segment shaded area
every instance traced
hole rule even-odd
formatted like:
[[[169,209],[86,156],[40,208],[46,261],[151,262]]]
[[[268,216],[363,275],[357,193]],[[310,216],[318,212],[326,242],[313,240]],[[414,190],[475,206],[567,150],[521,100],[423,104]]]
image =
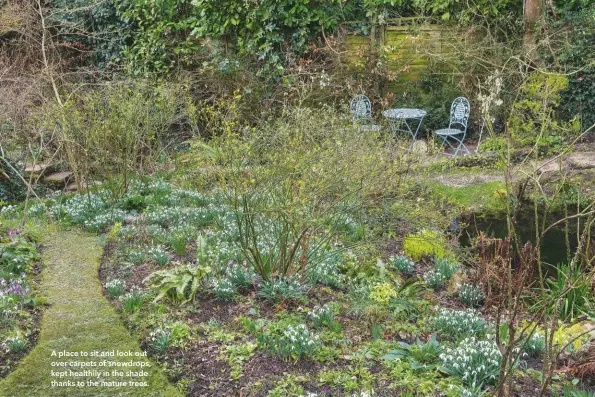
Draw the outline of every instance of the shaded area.
[[[563,223],[554,227],[545,234],[541,247],[541,257],[542,261],[550,265],[555,266],[568,262],[568,252],[566,232],[566,227],[568,227],[568,239],[570,251],[572,254],[578,246],[578,242],[576,233],[577,227],[577,220],[570,220],[567,225]],[[504,238],[508,234],[506,215],[502,214],[497,215],[493,214],[482,215],[478,214],[473,214],[461,220],[467,225],[462,232],[460,240],[461,245],[469,247],[480,232],[484,232],[488,236],[499,238]],[[517,235],[522,242],[528,242],[535,243],[536,230],[535,219],[533,211],[529,209],[523,209],[517,213],[514,224]],[[564,218],[564,214],[550,214],[547,219],[546,226]]]

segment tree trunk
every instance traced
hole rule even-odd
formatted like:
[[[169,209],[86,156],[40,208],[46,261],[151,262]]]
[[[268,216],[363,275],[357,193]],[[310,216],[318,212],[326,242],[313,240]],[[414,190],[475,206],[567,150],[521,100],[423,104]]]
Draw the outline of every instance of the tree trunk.
[[[523,43],[525,55],[530,62],[534,63],[538,61],[537,45],[539,32],[538,33],[539,24],[542,14],[542,4],[543,0],[523,0],[523,10],[524,32]]]

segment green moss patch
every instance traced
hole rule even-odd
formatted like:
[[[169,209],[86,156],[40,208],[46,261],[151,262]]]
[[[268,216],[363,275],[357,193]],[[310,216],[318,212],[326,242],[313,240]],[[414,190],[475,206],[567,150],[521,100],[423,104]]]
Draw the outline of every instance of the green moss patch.
[[[430,191],[437,196],[443,198],[453,205],[460,207],[463,210],[472,210],[476,211],[480,210],[488,212],[498,212],[506,210],[506,191],[505,184],[500,181],[493,181],[491,182],[470,185],[468,186],[456,187],[433,183],[428,184]]]
[[[105,357],[109,361],[128,362],[132,360],[151,365],[143,369],[149,373],[143,377],[66,377],[61,379],[51,376],[52,361],[92,361],[91,357],[62,359],[52,358],[52,351],[86,352],[101,351],[129,351],[133,354],[142,354],[137,341],[126,331],[117,314],[103,296],[98,274],[102,250],[95,237],[78,232],[60,232],[50,234],[46,240],[43,256],[44,270],[39,293],[49,304],[42,321],[39,343],[21,363],[18,368],[0,383],[1,396],[137,396],[177,396],[181,395],[167,380],[163,373],[145,357]],[[92,387],[76,388],[52,387],[51,381],[77,380],[85,383],[89,380],[98,381],[129,381],[148,382],[148,387],[123,386],[119,387]],[[122,371],[138,371],[140,367],[118,367]],[[71,368],[66,367],[59,370],[81,371],[79,367]]]

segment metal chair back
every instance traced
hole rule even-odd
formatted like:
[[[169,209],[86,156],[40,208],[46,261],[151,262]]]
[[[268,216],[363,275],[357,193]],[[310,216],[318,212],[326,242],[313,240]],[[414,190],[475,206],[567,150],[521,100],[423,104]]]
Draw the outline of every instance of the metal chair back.
[[[449,129],[454,128],[459,129],[466,133],[467,126],[470,114],[470,104],[468,100],[464,97],[457,97],[452,103],[450,113],[450,118]],[[459,128],[456,127],[459,126]]]
[[[370,122],[372,118],[372,108],[370,99],[366,95],[360,94],[353,98],[350,104],[350,108],[353,118],[354,122]]]

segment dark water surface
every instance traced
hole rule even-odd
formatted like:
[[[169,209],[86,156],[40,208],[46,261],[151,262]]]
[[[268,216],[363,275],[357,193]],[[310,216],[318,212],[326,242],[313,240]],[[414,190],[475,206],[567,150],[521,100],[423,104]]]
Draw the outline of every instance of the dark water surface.
[[[479,214],[475,214],[462,219],[464,226],[460,240],[462,246],[470,246],[475,238],[483,231],[486,236],[501,238],[506,237],[508,232],[507,227],[506,216],[503,214],[499,216],[495,215],[484,216]],[[568,263],[568,249],[566,243],[565,224],[561,223],[549,231],[544,237],[542,241],[541,253],[542,261],[554,266],[564,263]],[[530,210],[526,210],[518,213],[514,224],[517,235],[523,243],[527,241],[535,243],[535,220],[534,213]],[[578,220],[570,220],[568,224],[569,232],[569,241],[572,254],[578,245],[577,232]],[[557,220],[564,218],[564,214],[553,214],[547,217],[546,225],[550,225]]]

